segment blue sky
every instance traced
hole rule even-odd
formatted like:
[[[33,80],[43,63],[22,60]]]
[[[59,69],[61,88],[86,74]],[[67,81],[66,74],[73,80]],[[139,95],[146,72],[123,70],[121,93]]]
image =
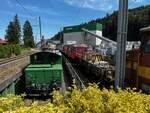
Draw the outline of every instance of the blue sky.
[[[15,14],[18,14],[20,20],[21,26],[22,27],[26,19],[28,19],[34,27],[33,28],[34,35],[38,41],[39,37],[39,29],[37,25],[38,25],[38,17],[41,16],[42,22],[42,34],[46,37],[44,38],[49,38],[51,37],[58,32],[62,28],[65,26],[78,24],[86,22],[100,17],[105,17],[106,13],[110,13],[118,9],[118,0],[18,0],[25,8],[25,9],[19,5],[16,1],[17,0],[0,0],[0,38],[4,38],[5,32],[9,22],[12,20]],[[138,6],[150,4],[150,0],[129,0],[129,8],[139,7]]]

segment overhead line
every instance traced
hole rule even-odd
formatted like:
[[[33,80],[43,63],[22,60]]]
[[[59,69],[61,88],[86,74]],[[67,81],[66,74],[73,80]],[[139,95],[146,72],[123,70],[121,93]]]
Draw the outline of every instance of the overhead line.
[[[81,3],[81,6],[79,6],[79,8],[77,9],[77,12],[75,13],[75,17],[72,17],[72,19],[71,20],[75,21],[75,19],[78,19],[79,13],[80,13],[80,8],[82,8],[85,3],[85,0],[83,0],[83,2]],[[76,18],[75,18],[76,17]]]
[[[36,17],[32,14],[31,14],[29,10],[22,5],[20,1],[16,0],[15,0],[17,3],[18,4],[29,14],[34,17],[36,18],[34,19],[38,18]]]
[[[28,9],[23,6],[19,0],[15,0],[17,3],[18,4],[31,16],[35,18],[32,18],[35,20],[39,18],[35,16],[31,13],[30,12]],[[38,24],[36,24],[32,26],[35,27],[36,26],[37,28]],[[27,17],[27,19],[28,19],[28,18]]]

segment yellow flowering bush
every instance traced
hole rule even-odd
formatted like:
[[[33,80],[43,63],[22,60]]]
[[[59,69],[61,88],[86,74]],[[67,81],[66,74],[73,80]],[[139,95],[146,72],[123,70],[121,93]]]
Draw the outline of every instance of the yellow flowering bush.
[[[53,98],[52,102],[46,102],[43,104],[39,104],[37,100],[28,105],[25,102],[21,97],[22,96],[15,96],[11,95],[7,97],[1,97],[0,100],[0,112],[9,113],[60,113],[150,113],[150,95],[144,94],[140,92],[134,92],[136,91],[130,89],[124,90],[120,90],[116,92],[112,89],[109,90],[107,89],[100,90],[97,85],[89,85],[89,86],[82,91],[81,91],[75,87],[74,88],[70,88],[70,91],[66,91],[64,95],[61,95],[58,91],[54,91],[53,94]]]
[[[19,107],[23,106],[24,104],[23,100],[22,100],[21,96],[9,95],[6,96],[8,97],[0,97],[0,113],[5,111],[9,111],[10,112],[14,110]]]

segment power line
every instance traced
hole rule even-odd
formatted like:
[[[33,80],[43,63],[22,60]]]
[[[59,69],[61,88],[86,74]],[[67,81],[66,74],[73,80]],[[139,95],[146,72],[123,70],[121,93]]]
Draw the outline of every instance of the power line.
[[[25,11],[30,15],[35,18],[32,18],[37,21],[38,17],[34,16],[27,8],[23,6],[21,2],[19,0],[15,0],[19,6],[21,6],[24,10]],[[40,25],[36,24],[34,25],[32,26],[34,27],[38,27]],[[28,19],[28,18],[27,17],[27,19]]]
[[[17,0],[15,0],[19,6],[20,6],[29,14],[33,17],[35,17],[35,19],[38,18],[36,17],[32,14],[31,14],[29,10],[23,6],[21,2]]]
[[[85,3],[85,0],[83,0],[83,1],[77,10],[77,12],[76,12],[75,17],[72,17],[72,20],[74,21],[79,18],[78,17],[80,13],[80,10],[84,6]],[[76,18],[75,17],[76,17]]]

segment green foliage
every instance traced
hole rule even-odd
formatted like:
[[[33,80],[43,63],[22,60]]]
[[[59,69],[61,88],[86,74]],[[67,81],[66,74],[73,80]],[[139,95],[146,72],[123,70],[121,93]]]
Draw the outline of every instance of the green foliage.
[[[4,50],[5,56],[3,57],[10,57],[12,54],[13,50],[11,45],[8,45],[3,47],[5,51]]]
[[[140,28],[147,27],[149,24],[150,26],[150,5],[146,5],[148,6],[142,6],[137,8],[131,9],[129,10],[128,17],[128,36],[127,40],[130,41],[139,41],[140,39],[140,31],[139,33]],[[115,11],[111,14],[108,14],[108,12],[104,18],[99,18],[95,20],[91,20],[91,21],[87,23],[94,23],[92,22],[101,23],[103,26],[103,36],[108,37],[108,38],[113,40],[116,41],[117,37],[117,27],[118,13],[119,12]],[[52,39],[53,40],[61,40],[62,42],[62,36],[59,34],[63,33],[58,32]]]
[[[32,31],[32,27],[29,21],[27,21],[29,20],[25,21],[25,23],[23,27],[23,36],[24,46],[27,47],[34,47],[35,46],[34,41],[33,32]]]
[[[0,58],[4,58],[9,57],[12,55],[12,46],[10,45],[6,45],[4,46],[0,46]]]
[[[5,53],[4,55],[5,51],[4,48],[1,44],[0,47],[0,58],[4,58],[5,57]]]
[[[59,32],[56,34],[54,34],[56,35],[52,37],[51,40],[60,40],[61,44],[63,41],[63,32],[61,32],[63,31]]]
[[[17,45],[3,45],[5,46],[0,45],[0,58],[12,57],[10,56],[13,54],[17,55],[21,54],[21,48],[19,44],[15,44]]]
[[[27,48],[23,47],[22,49],[21,47],[21,54],[26,54],[31,51],[31,48]]]
[[[131,9],[129,10],[128,17],[128,38],[126,38],[130,41],[136,41],[140,40],[140,31],[139,33],[140,28],[147,27],[149,24],[150,26],[150,5],[146,5],[148,6],[142,6],[137,8]],[[89,21],[92,22],[97,22],[102,24],[103,26],[103,34],[104,36],[109,38],[113,40],[116,40],[117,36],[117,27],[118,13],[119,12],[115,11],[113,13],[109,15],[108,13],[104,18],[100,18],[95,20]]]
[[[13,44],[18,44],[20,40],[21,34],[21,30],[20,25],[17,14],[14,18],[14,20],[10,22],[6,31],[5,39],[9,40],[7,41]]]
[[[15,55],[17,55],[21,54],[21,48],[19,44],[15,44],[17,45],[13,45],[13,51]]]

